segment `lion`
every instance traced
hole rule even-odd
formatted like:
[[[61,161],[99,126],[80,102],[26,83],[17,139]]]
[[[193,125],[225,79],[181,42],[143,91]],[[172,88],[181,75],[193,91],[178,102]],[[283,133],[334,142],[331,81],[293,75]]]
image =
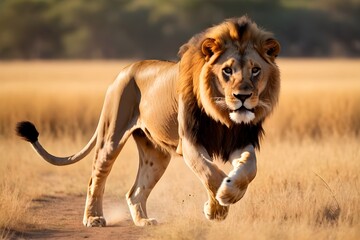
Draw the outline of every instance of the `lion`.
[[[244,196],[249,184],[256,176],[257,168],[255,151],[259,146],[264,131],[262,126],[264,121],[272,112],[278,101],[280,86],[280,72],[275,60],[280,50],[280,44],[270,33],[257,27],[256,23],[244,16],[239,18],[229,19],[196,35],[180,48],[178,62],[150,60],[136,62],[124,68],[107,90],[99,122],[95,132],[91,139],[81,151],[69,157],[57,157],[47,152],[38,141],[39,133],[31,122],[20,122],[17,126],[17,134],[29,142],[41,157],[50,163],[59,166],[72,164],[84,158],[95,146],[95,156],[88,188],[83,224],[88,227],[101,227],[106,225],[102,206],[105,183],[115,160],[129,137],[133,137],[137,145],[139,156],[139,167],[135,183],[127,193],[126,198],[134,224],[138,226],[154,225],[158,221],[147,216],[146,203],[149,195],[165,171],[172,156],[181,156],[206,188],[209,200],[204,204],[205,217],[210,220],[224,220],[228,213],[230,205],[236,203]],[[227,174],[213,161],[217,159],[225,163],[231,162],[233,169]]]

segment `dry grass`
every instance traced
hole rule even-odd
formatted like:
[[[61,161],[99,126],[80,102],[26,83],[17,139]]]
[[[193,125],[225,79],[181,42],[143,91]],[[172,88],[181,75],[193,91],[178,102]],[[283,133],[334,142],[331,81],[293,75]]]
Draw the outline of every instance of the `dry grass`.
[[[360,77],[359,60],[287,60],[285,61],[280,61],[280,67],[282,74],[282,89],[279,107],[269,122],[271,126],[268,131],[275,130],[274,136],[302,138],[308,136],[313,138],[331,135],[360,135],[360,107],[358,107],[360,100]]]
[[[359,138],[360,132],[360,60],[281,60],[279,64],[282,71],[282,92],[279,107],[266,124],[267,135],[258,154],[258,174],[244,198],[232,207],[228,218],[223,222],[208,222],[202,214],[202,207],[207,195],[199,181],[180,159],[175,158],[149,199],[148,213],[163,223],[151,231],[150,239],[224,239],[358,239],[360,235],[360,160]],[[95,128],[106,89],[123,66],[124,62],[12,62],[0,64],[0,177],[0,228],[20,230],[36,227],[37,219],[26,214],[32,199],[44,194],[84,194],[91,169],[91,156],[77,164],[61,168],[52,166],[39,159],[27,143],[19,141],[13,134],[15,123],[20,120],[27,119],[35,122],[40,130],[42,142],[50,152],[60,155],[66,155],[78,151],[88,140]],[[137,165],[137,154],[133,142],[129,142],[119,157],[108,180],[106,195],[124,195],[134,181]],[[0,236],[6,237],[6,231],[0,231]]]

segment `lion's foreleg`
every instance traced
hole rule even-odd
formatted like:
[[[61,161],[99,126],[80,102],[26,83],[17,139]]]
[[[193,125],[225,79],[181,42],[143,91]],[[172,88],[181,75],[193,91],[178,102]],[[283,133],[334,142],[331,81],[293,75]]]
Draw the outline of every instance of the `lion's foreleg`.
[[[201,181],[206,188],[208,193],[209,200],[205,203],[204,208],[204,213],[206,217],[210,220],[222,220],[226,218],[229,208],[228,206],[221,206],[216,199],[216,195],[217,191],[221,184],[223,180],[227,175],[214,164],[210,160],[209,162],[210,157],[207,152],[203,147],[196,146],[186,139],[184,137],[182,141],[183,149],[183,155],[185,160],[187,164],[193,171]]]
[[[216,198],[221,205],[226,206],[235,203],[241,199],[244,195],[250,182],[255,178],[257,170],[256,161],[256,157],[254,148],[251,144],[243,149],[234,152],[230,157],[234,169],[229,173],[228,177],[223,180],[220,187],[217,192]]]

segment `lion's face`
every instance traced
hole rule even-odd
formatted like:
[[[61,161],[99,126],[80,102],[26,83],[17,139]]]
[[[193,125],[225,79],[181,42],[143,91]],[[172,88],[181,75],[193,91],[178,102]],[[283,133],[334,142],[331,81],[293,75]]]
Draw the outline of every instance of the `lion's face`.
[[[279,75],[279,71],[274,61],[276,56],[279,51],[279,43],[270,37],[259,46],[252,42],[245,42],[242,46],[236,41],[232,41],[222,46],[218,46],[215,40],[205,40],[202,47],[206,60],[201,71],[200,78],[200,98],[206,112],[215,119],[222,122],[227,125],[244,123],[247,124],[260,122],[270,113],[277,102],[280,84]]]
[[[280,50],[280,45],[271,34],[258,28],[255,24],[245,17],[241,18],[230,20],[208,30],[192,39],[180,49],[181,61],[181,91],[185,97],[195,93],[198,102],[198,106],[204,110],[208,116],[229,127],[233,124],[256,124],[262,121],[271,113],[277,102],[280,88],[280,75],[275,60]]]
[[[253,47],[248,47],[245,54],[240,54],[238,50],[234,47],[229,47],[211,66],[212,72],[216,78],[214,78],[216,90],[216,95],[213,99],[216,105],[227,110],[231,120],[236,123],[249,123],[255,119],[257,112],[257,108],[266,108],[266,102],[262,101],[261,98],[263,92],[268,83],[269,69],[269,65],[257,52]]]

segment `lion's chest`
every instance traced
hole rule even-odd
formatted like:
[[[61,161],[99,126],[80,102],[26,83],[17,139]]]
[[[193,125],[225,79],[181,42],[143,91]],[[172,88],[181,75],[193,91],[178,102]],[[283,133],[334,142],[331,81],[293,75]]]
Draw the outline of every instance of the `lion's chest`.
[[[224,161],[228,161],[230,154],[236,150],[241,149],[245,147],[250,144],[255,147],[259,147],[259,139],[263,132],[263,130],[260,122],[258,125],[239,124],[234,125],[229,128],[225,126],[206,117],[206,119],[200,118],[203,122],[199,122],[197,134],[197,143],[201,145],[206,149],[210,156],[214,157],[218,157]]]

